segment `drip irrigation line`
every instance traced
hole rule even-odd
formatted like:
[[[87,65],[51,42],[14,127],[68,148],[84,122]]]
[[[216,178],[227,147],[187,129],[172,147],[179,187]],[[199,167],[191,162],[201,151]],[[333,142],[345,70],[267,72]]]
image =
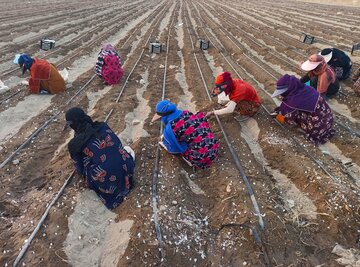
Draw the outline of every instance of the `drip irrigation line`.
[[[13,153],[0,164],[0,169],[1,169],[15,157],[19,152],[21,150],[33,139],[44,129],[56,118],[58,117],[61,112],[59,111],[53,115],[39,128],[28,137],[26,141],[21,144]],[[96,77],[95,73],[67,102],[64,104],[66,105],[70,104]],[[125,83],[118,97],[117,98],[116,103],[118,102],[124,89],[129,78],[135,68],[136,64],[138,63],[140,59],[143,54],[145,47],[139,58],[135,64],[131,72],[127,78]],[[148,38],[146,42],[148,42],[150,38]]]
[[[4,99],[0,101],[0,105],[8,100],[21,92],[21,91],[19,88],[18,91],[12,94]]]
[[[261,229],[264,230],[265,228],[264,222],[258,205],[251,185],[247,177],[238,157],[233,147],[229,141],[227,136],[218,116],[216,114],[215,116],[217,121],[219,125],[225,140],[235,163],[242,177],[245,184],[252,203],[255,211],[255,215],[258,217],[258,221]]]
[[[336,116],[335,123],[349,132],[349,133],[358,137],[360,137],[360,133],[357,131],[347,126],[339,120],[338,116]],[[241,78],[241,77],[226,57],[223,52],[214,45],[214,46],[224,58],[232,69],[236,72],[239,77]],[[251,60],[254,64],[261,68],[262,70],[266,72],[275,79],[277,79],[275,76],[270,73],[264,68],[249,57],[248,55],[244,54],[247,58]],[[235,42],[226,35],[232,43],[240,49]],[[262,90],[270,96],[272,95],[267,92],[267,91],[262,88],[261,87]],[[204,30],[205,33],[208,39],[210,39],[208,35],[205,30]],[[339,91],[340,94],[347,95],[341,91]],[[204,23],[203,19],[200,16],[200,20]],[[242,68],[237,62],[236,64],[241,68]],[[224,31],[221,30],[225,35]],[[225,47],[224,50],[226,51]],[[203,27],[204,29],[205,29],[205,27]]]
[[[159,249],[163,260],[165,257],[165,253],[164,249],[163,249],[165,245],[163,240],[160,222],[160,219],[158,215],[158,209],[157,205],[158,203],[157,186],[158,180],[158,176],[160,172],[159,170],[160,152],[160,146],[158,143],[156,150],[156,155],[155,164],[152,177],[152,201],[153,217],[157,239],[159,243]],[[163,127],[161,125],[161,131]]]
[[[166,253],[164,247],[165,247],[165,243],[163,239],[161,227],[160,220],[158,213],[158,192],[157,188],[159,171],[160,156],[161,148],[158,142],[156,150],[156,155],[153,173],[152,176],[152,187],[151,191],[152,195],[152,203],[153,217],[156,235],[157,239],[159,243],[159,249],[161,257],[162,262],[166,257]],[[167,67],[168,56],[170,48],[169,46],[170,34],[174,20],[174,15],[168,29],[168,34],[166,46],[166,53],[164,69],[163,82],[162,91],[162,95],[161,99],[164,100],[165,96],[166,85]],[[159,136],[159,140],[162,134],[163,130],[163,126],[164,125],[160,124]]]
[[[47,208],[43,214],[38,224],[34,230],[26,243],[22,248],[13,265],[13,267],[16,267],[19,263],[25,254],[35,236],[44,222],[51,208],[56,202],[59,198],[70,181],[74,175],[76,170],[74,169],[69,176],[65,181],[63,185],[60,189],[57,194],[52,201],[47,207]],[[109,118],[112,114],[113,112],[113,108],[107,115],[104,121],[107,122]],[[138,59],[134,66],[136,66],[139,61]],[[139,58],[141,58],[143,54],[141,54]],[[59,111],[56,115],[60,114],[60,112]],[[132,72],[131,72],[128,77],[130,77],[130,76]],[[158,218],[154,218],[154,220],[157,219],[158,221]],[[148,42],[149,38],[147,41]],[[86,86],[85,84],[84,87]]]
[[[142,57],[142,56],[144,53],[145,49],[143,49],[138,59],[134,65],[124,83],[124,84],[121,89],[115,102],[118,103],[129,80],[131,75],[135,69],[138,63]],[[149,35],[149,38],[150,38],[151,35]],[[148,42],[149,39],[146,41]]]
[[[341,127],[348,131],[353,135],[360,137],[360,133],[347,126],[346,126],[338,119],[334,121]],[[265,72],[276,80],[277,80],[277,77],[272,74],[266,69],[254,61],[251,57],[244,53],[242,54],[249,59],[251,61]],[[224,32],[220,27],[219,29],[240,51],[242,49]],[[226,57],[222,51],[214,45],[214,46],[229,64],[234,71],[236,70],[231,65]],[[346,96],[348,96],[347,94],[341,91],[339,91],[339,94]],[[206,34],[205,29],[207,27],[203,27],[204,29],[204,31],[208,39],[210,39],[208,35]],[[204,25],[204,22],[202,18],[200,16],[200,19]],[[266,90],[262,90],[264,91],[269,95],[270,95]],[[257,42],[255,41],[251,41],[255,43]],[[289,63],[287,63],[291,65],[293,64]],[[225,47],[224,50],[226,51]],[[272,55],[276,56],[275,54]],[[236,25],[235,26],[238,28]]]
[[[336,119],[337,120],[335,120],[337,124],[348,131],[353,135],[358,136],[356,137],[360,137],[360,132],[357,131],[349,127],[340,121],[339,120],[337,115],[335,115]]]
[[[17,149],[0,164],[0,169],[1,169],[15,157],[19,152],[21,150],[31,141],[42,131],[56,118],[58,117],[61,112],[62,111],[58,111],[50,117],[45,123],[29,136],[26,141],[21,144]],[[70,98],[65,104],[66,105],[67,105],[87,87],[94,78],[95,78],[96,74],[95,73],[87,82],[87,83],[80,88],[75,95]]]
[[[237,168],[245,184],[251,200],[255,213],[255,214],[258,218],[258,222],[262,230],[266,228],[265,227],[263,219],[258,205],[253,191],[250,183],[247,177],[238,157],[233,147],[229,141],[229,140],[221,122],[218,116],[215,114],[216,119],[219,126],[221,130],[230,152]],[[199,72],[206,92],[208,97],[211,102],[213,101],[209,93],[209,90],[201,70],[201,68],[197,60],[197,58],[195,52],[193,54],[196,61]],[[191,36],[190,34],[190,38],[192,39]],[[187,24],[187,19],[186,22]]]
[[[30,142],[31,142],[33,138],[34,138],[45,128],[60,114],[60,110],[53,115],[39,128],[34,132],[32,133],[30,137],[28,137],[26,141],[21,144],[13,153],[0,164],[0,169],[1,169],[15,157],[19,152],[22,149]]]
[[[72,178],[75,172],[75,170],[73,170],[65,181],[63,185],[51,202],[47,207],[36,227],[23,247],[22,247],[20,252],[15,260],[13,264],[13,267],[17,267],[19,263],[22,258],[25,254],[35,236],[44,222],[51,208],[56,202],[57,201]]]

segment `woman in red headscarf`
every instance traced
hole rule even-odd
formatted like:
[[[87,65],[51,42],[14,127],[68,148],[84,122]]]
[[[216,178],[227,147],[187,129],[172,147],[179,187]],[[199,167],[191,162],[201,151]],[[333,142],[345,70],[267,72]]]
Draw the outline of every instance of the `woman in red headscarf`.
[[[329,97],[335,95],[339,90],[340,85],[338,80],[334,71],[326,62],[323,56],[316,54],[314,54],[309,57],[309,59],[303,63],[302,62],[301,69],[309,72],[299,80],[303,83],[310,81],[310,86],[316,89],[323,97],[325,96]]]
[[[212,92],[213,97],[223,92],[229,97],[230,101],[227,103],[225,108],[219,110],[208,112],[206,116],[209,117],[215,114],[220,115],[233,113],[234,111],[238,113],[243,116],[251,116],[255,115],[258,111],[261,105],[259,96],[256,91],[251,85],[240,79],[232,78],[230,72],[224,72],[217,76],[215,82],[215,87]]]

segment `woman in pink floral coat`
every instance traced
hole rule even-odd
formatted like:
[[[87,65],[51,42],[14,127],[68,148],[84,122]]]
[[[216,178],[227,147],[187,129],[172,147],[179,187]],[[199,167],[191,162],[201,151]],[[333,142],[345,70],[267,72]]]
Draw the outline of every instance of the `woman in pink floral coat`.
[[[165,127],[163,135],[163,139],[160,143],[170,154],[181,154],[186,162],[193,167],[204,169],[210,167],[212,163],[218,156],[219,142],[211,130],[208,121],[203,112],[199,112],[195,114],[186,110],[178,110],[174,104],[167,100],[163,100],[158,103],[156,107],[156,113],[152,121],[159,119],[164,123]]]

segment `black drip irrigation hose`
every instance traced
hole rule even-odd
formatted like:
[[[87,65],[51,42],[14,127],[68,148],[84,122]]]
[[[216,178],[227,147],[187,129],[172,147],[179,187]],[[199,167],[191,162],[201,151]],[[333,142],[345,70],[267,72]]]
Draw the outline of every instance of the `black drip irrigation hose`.
[[[333,181],[338,182],[339,180],[340,179],[330,173],[321,162],[314,157],[290,134],[289,135],[290,137],[297,145],[299,147],[305,152],[305,154],[309,156],[309,158],[317,164]],[[287,128],[270,115],[271,114],[267,108],[262,104],[262,108],[266,111],[268,115],[274,119],[279,126],[284,130],[290,132]],[[238,72],[226,58],[226,57],[217,47],[217,49],[225,59],[228,63],[230,67],[234,70],[238,77],[242,78],[240,74]],[[270,94],[264,89],[260,87],[260,89],[270,96]],[[208,37],[208,36],[205,31],[206,36]],[[343,127],[346,127],[344,124]],[[215,44],[214,47],[216,47]]]
[[[336,116],[337,118],[335,121],[338,125],[348,131],[349,133],[358,137],[360,137],[360,133],[358,131],[354,130],[341,122],[340,123],[338,116]],[[247,54],[243,53],[244,57],[245,56],[265,72],[276,80],[277,80],[277,77],[270,73],[269,71],[258,64],[249,56]],[[241,48],[224,32],[220,27],[219,30],[223,32],[223,33],[237,48],[241,50]],[[227,62],[229,63],[222,51],[219,49],[212,43],[216,49],[220,52]],[[347,97],[349,95],[340,90],[339,89],[339,94],[340,94]],[[200,20],[201,20],[203,24],[205,23],[201,17],[200,16]],[[205,32],[205,28],[203,25],[204,31]],[[208,38],[209,39],[208,35],[205,33],[206,35]],[[227,50],[223,47],[224,50],[226,51]],[[231,65],[230,66],[234,69]],[[254,41],[253,41],[253,42],[257,43]],[[275,53],[274,56],[276,56]]]
[[[26,141],[21,144],[11,155],[0,164],[0,170],[15,157],[19,152],[21,150],[30,142],[44,129],[56,118],[58,117],[61,112],[59,111],[53,115],[39,128],[28,137]],[[94,80],[97,75],[95,73],[73,96],[64,104],[66,105],[70,104],[74,99],[76,97]],[[145,48],[141,51],[140,57],[139,57],[131,71],[126,80],[116,100],[117,104],[131,75],[142,56],[144,52]],[[129,39],[128,37],[128,40],[123,44],[121,48],[123,48]],[[148,42],[151,35],[150,33],[149,37],[146,42],[146,46]],[[112,109],[108,115],[109,116],[111,112],[112,114]],[[16,94],[20,92],[20,90],[16,93]],[[152,29],[151,34],[153,31]],[[160,11],[159,14],[161,13]]]
[[[358,136],[356,137],[360,137],[360,132],[353,129],[344,124],[345,123],[340,122],[337,115],[335,115],[336,119],[336,123],[340,126],[348,131],[353,135]]]
[[[15,260],[13,264],[13,267],[17,267],[19,263],[29,248],[32,241],[36,235],[40,228],[44,222],[51,208],[56,202],[59,198],[65,189],[66,187],[70,182],[74,175],[76,170],[74,169],[65,181],[63,185],[60,189],[57,194],[51,202],[47,207],[36,227],[23,247],[21,248],[20,252]],[[107,122],[113,112],[112,108],[109,113],[107,115],[104,121]],[[116,101],[117,102],[122,94],[125,87],[126,83],[125,83]],[[126,82],[128,81],[133,71],[134,71],[135,67],[133,67],[126,80]],[[136,61],[135,66],[137,65],[139,61],[143,54],[144,53],[141,53],[139,59]],[[146,40],[146,44],[148,43],[150,37]],[[149,36],[151,36],[152,30]],[[30,141],[33,138],[29,138]],[[144,47],[143,52],[145,49]]]
[[[159,249],[161,257],[161,263],[166,259],[165,244],[163,238],[161,228],[160,219],[158,215],[158,189],[158,176],[160,172],[159,170],[160,160],[160,154],[161,150],[158,142],[156,150],[156,155],[153,173],[152,176],[152,190],[151,188],[152,196],[152,202],[153,216],[156,235],[157,239],[159,243]],[[167,69],[168,55],[170,47],[169,48],[170,33],[174,20],[174,15],[168,29],[168,34],[166,46],[166,55],[165,60],[162,91],[162,95],[161,99],[164,100],[165,96],[166,82]],[[160,124],[159,136],[159,140],[162,134],[163,130],[163,126],[164,125]]]
[[[20,90],[19,88],[17,92],[15,92],[7,97],[0,101],[0,105],[8,100],[21,92],[21,88]]]
[[[78,52],[75,53],[55,64],[57,67],[61,65],[78,55],[84,47],[80,47]],[[85,47],[88,47],[95,43],[99,39],[104,36],[109,32],[115,28],[120,26],[118,25],[116,25],[112,27],[105,32],[101,34],[98,38],[88,43],[87,43]],[[18,91],[10,95],[4,99],[0,101],[0,105],[3,103],[16,95],[21,92],[20,88]],[[54,48],[57,49],[53,51],[44,56],[43,58],[45,58],[57,52],[63,48],[64,47],[58,47],[58,49]],[[2,74],[1,76],[4,76],[12,73],[19,69],[20,68],[15,68],[13,69],[8,71]],[[89,31],[91,32],[96,30],[94,29],[100,27],[98,26],[91,30]],[[69,45],[75,41],[71,41],[68,45]],[[128,11],[124,13],[129,13],[129,11]],[[141,11],[142,14],[145,11]],[[110,23],[108,22],[107,22],[103,24]],[[116,21],[116,19],[112,19],[115,21]],[[123,44],[125,45],[127,41]],[[130,34],[129,39],[131,36]],[[87,35],[89,33],[88,31]],[[82,38],[77,38],[80,39]]]
[[[17,267],[19,263],[23,257],[30,246],[31,243],[34,238],[42,225],[44,222],[51,208],[56,202],[57,201],[72,178],[75,172],[75,170],[73,170],[65,181],[63,185],[51,202],[47,207],[36,227],[25,244],[21,249],[20,252],[15,260],[13,264],[13,267]]]
[[[1,169],[8,163],[25,147],[42,131],[56,118],[60,115],[61,111],[57,111],[56,113],[52,115],[49,119],[28,137],[26,141],[21,144],[13,153],[0,164],[0,169]],[[67,105],[86,88],[95,77],[97,75],[93,75],[87,82],[87,83],[80,88],[75,94],[64,104]]]
[[[226,133],[220,120],[218,116],[215,114],[216,119],[219,126],[226,142],[235,164],[245,184],[251,200],[255,213],[255,214],[258,218],[258,222],[260,226],[260,227],[263,231],[265,228],[264,222],[258,205],[253,191],[250,183],[240,162],[239,158],[236,153],[228,138]],[[202,71],[197,59],[195,51],[194,50],[193,54],[196,61],[199,72],[206,92],[208,97],[211,102],[213,101],[209,93],[209,90],[204,78]],[[185,20],[187,27],[189,28],[187,20]],[[190,36],[191,38],[191,35],[189,31]]]

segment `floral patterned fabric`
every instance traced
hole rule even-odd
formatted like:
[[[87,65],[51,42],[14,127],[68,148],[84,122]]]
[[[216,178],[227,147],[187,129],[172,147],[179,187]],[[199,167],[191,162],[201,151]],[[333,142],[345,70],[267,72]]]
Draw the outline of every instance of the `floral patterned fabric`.
[[[118,84],[124,74],[124,71],[119,60],[117,56],[113,55],[107,55],[104,59],[104,64],[102,68],[102,75],[103,79],[106,84],[111,85]]]
[[[105,122],[104,126],[99,129],[99,133],[89,139],[83,149],[81,156],[77,156],[74,160],[78,171],[86,176],[88,187],[95,191],[107,208],[112,209],[117,207],[123,200],[130,190],[132,185],[132,180],[135,164],[132,157],[123,147],[121,141]]]
[[[333,129],[333,114],[330,108],[324,99],[320,97],[316,105],[314,112],[307,112],[296,109],[292,109],[290,113],[290,110],[284,106],[280,106],[280,110],[281,114],[285,115],[285,122],[292,124],[296,124],[300,126],[305,132],[308,140],[316,145],[325,144],[329,139],[335,135],[335,129]],[[288,110],[282,110],[286,108]]]
[[[212,132],[209,124],[203,112],[199,112],[195,114],[185,110],[180,117],[171,121],[171,127],[176,137],[179,142],[185,141],[188,145],[188,149],[182,154],[185,159],[191,163],[195,167],[204,169],[210,167],[213,161],[218,157],[219,141]]]
[[[106,49],[102,48],[98,54],[97,63],[96,61],[95,71],[98,76],[102,77],[102,69],[104,64],[104,60],[106,56],[111,55],[115,55],[118,59],[121,64],[121,59],[119,55],[115,50],[116,49]]]

